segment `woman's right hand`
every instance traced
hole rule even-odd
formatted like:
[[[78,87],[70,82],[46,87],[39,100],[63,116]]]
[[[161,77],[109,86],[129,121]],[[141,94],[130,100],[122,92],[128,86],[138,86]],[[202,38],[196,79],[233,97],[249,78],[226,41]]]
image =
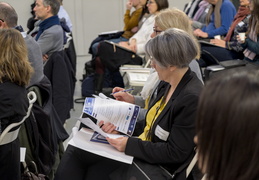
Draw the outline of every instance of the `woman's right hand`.
[[[114,124],[113,124],[109,122],[108,123],[104,123],[104,121],[100,121],[98,125],[99,125],[99,126],[105,133],[114,134],[120,134],[116,129],[115,131],[116,127]]]
[[[126,5],[126,7],[128,10],[132,10],[130,9],[134,6],[133,5],[131,1],[128,1]]]
[[[114,96],[116,100],[121,101],[122,101],[134,104],[135,103],[135,99],[134,96],[126,92],[121,92],[124,90],[126,89],[124,89],[119,87],[115,87],[112,92],[113,94],[114,92],[113,96]]]
[[[239,35],[236,36],[238,42],[241,44],[245,43],[245,39],[247,38],[246,35],[244,41],[243,39],[242,41]]]
[[[131,32],[135,33],[139,30],[138,27],[139,26],[137,26],[133,28],[132,27]]]

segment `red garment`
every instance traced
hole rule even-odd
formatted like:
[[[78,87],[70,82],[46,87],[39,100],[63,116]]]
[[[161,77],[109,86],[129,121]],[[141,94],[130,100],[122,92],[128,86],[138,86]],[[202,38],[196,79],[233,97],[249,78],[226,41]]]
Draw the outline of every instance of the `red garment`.
[[[225,41],[230,41],[232,35],[237,24],[242,21],[242,20],[246,18],[246,16],[250,14],[251,13],[249,7],[247,6],[240,6],[236,15],[235,16],[231,26],[230,25],[230,29],[229,29],[227,34],[225,38]]]

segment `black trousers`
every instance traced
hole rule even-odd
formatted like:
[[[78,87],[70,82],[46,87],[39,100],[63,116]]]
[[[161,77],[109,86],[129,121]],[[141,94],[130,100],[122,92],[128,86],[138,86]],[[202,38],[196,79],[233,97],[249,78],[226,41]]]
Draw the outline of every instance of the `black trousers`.
[[[108,180],[109,178],[109,174],[110,174],[115,170],[122,166],[129,166],[127,164],[100,156],[91,153],[69,145],[66,150],[65,153],[62,158],[56,174],[55,176],[55,180]]]
[[[235,59],[243,59],[243,54],[242,52],[238,52],[231,50],[227,50],[229,49],[219,47],[207,45],[205,44],[201,44],[201,50],[205,50],[209,52],[216,58],[220,61],[230,60]],[[202,52],[201,57],[201,58],[205,63],[205,65],[203,63],[202,66],[206,66],[211,65],[217,64],[211,57],[205,54],[205,56]],[[203,62],[198,61],[199,64]]]
[[[20,145],[18,137],[17,139],[10,143],[3,145],[0,146],[0,179],[3,180],[19,180],[21,179],[20,160]]]

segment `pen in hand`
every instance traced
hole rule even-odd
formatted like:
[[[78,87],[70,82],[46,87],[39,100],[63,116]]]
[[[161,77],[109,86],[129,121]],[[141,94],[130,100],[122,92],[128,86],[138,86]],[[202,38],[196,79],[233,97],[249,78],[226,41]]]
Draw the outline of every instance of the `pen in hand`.
[[[134,90],[133,88],[129,88],[131,89],[127,89],[120,91],[109,94],[111,95],[115,94],[119,92],[128,92]]]

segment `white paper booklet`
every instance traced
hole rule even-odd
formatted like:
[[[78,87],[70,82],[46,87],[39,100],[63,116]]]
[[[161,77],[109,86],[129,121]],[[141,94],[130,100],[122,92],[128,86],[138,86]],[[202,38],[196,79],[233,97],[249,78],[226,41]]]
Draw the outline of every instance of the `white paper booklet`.
[[[105,123],[108,122],[112,123],[116,126],[116,130],[127,135],[131,136],[133,133],[137,119],[140,109],[140,107],[136,105],[111,99],[102,94],[98,96],[95,96],[95,98],[86,98],[85,101],[83,109],[83,113],[82,118],[88,117],[94,121],[97,125],[102,119]],[[92,119],[95,118],[96,122]]]
[[[146,82],[150,74],[150,72],[135,72],[137,73],[133,72],[128,72],[130,73],[127,73],[129,81],[145,82]]]
[[[124,152],[120,152],[112,146],[108,144],[100,143],[98,143],[91,141],[92,136],[93,138],[94,131],[89,129],[83,128],[81,130],[76,133],[68,143],[69,144],[76,147],[89,152],[108,158],[119,161],[125,163],[131,164],[133,160],[133,157],[125,154]]]

